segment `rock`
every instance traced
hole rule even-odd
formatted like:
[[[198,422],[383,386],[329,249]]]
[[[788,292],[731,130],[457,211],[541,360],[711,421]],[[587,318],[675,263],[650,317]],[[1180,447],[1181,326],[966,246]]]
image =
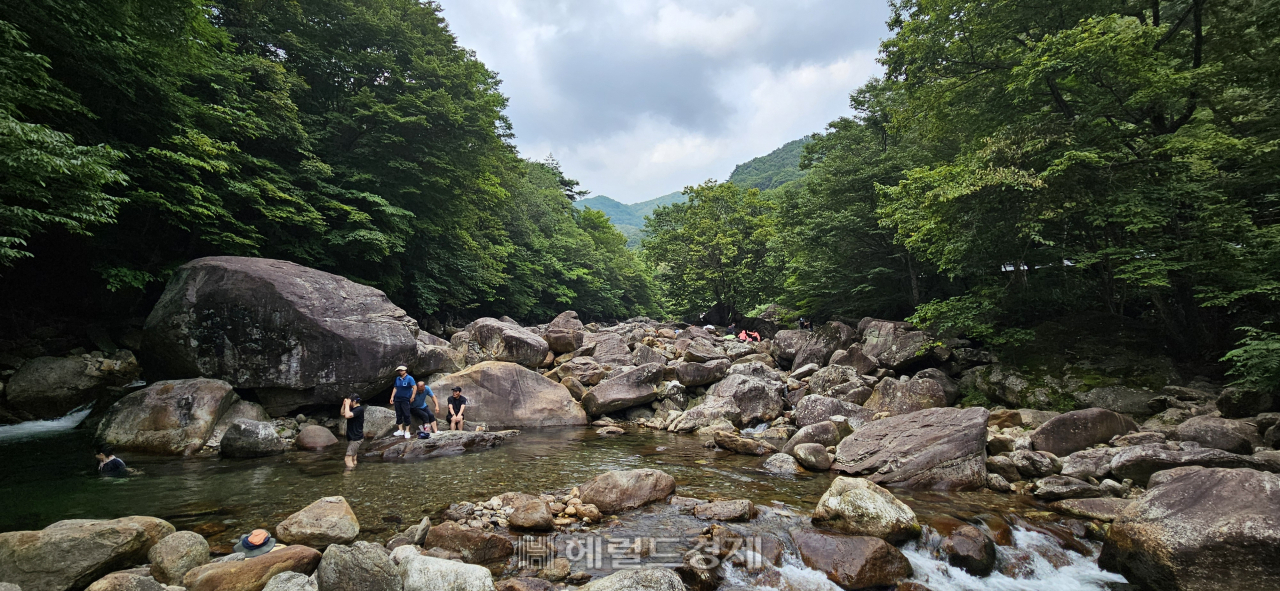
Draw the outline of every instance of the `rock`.
[[[107,393],[109,387],[123,385],[138,377],[140,369],[132,353],[123,349],[106,358],[99,353],[92,355],[75,355],[67,357],[38,357],[25,361],[9,379],[3,391],[8,406],[37,420],[60,418],[77,408],[96,401]]]
[[[837,477],[818,502],[812,515],[814,525],[858,536],[872,536],[896,544],[917,538],[922,531],[913,511],[905,504],[895,498],[890,492],[866,479],[859,478]]]
[[[369,542],[359,541],[349,546],[337,544],[330,544],[324,552],[316,572],[316,579],[320,591],[401,591],[402,583],[396,568],[386,551],[378,545]]]
[[[841,401],[833,398],[811,394],[800,399],[792,415],[793,420],[799,428],[803,428],[810,425],[830,420],[830,417],[838,415],[848,417],[863,417],[863,422],[869,421],[875,413],[856,404]]]
[[[1269,471],[1274,469],[1263,461],[1254,458],[1214,449],[1194,449],[1173,451],[1163,446],[1136,446],[1121,449],[1113,458],[1110,467],[1112,474],[1121,479],[1129,479],[1140,486],[1146,486],[1149,477],[1157,472],[1183,466],[1199,466],[1207,468],[1249,468],[1262,471]]]
[[[986,468],[989,474],[995,474],[1000,476],[1007,482],[1016,482],[1022,480],[1022,476],[1013,460],[1007,456],[993,455],[986,458]]]
[[[338,440],[329,429],[318,425],[307,425],[302,427],[298,435],[295,440],[295,445],[298,449],[305,450],[318,450],[323,449],[331,445],[338,443]]]
[[[166,536],[149,550],[148,555],[151,577],[160,583],[180,585],[185,574],[193,568],[208,563],[210,559],[210,547],[204,537],[192,531],[182,531]]]
[[[728,371],[728,375],[736,375],[738,374],[747,375],[769,381],[784,382],[787,380],[782,373],[764,363],[756,361],[753,361],[744,363],[736,362],[731,365]]]
[[[826,365],[830,357],[836,350],[848,348],[857,337],[857,331],[841,322],[835,321],[830,321],[810,334],[796,351],[793,364],[801,367],[810,363],[815,363],[819,365]]]
[[[1052,501],[1068,499],[1095,498],[1105,496],[1099,487],[1074,478],[1058,475],[1054,475],[1043,478],[1036,482],[1035,496],[1041,500]]]
[[[987,488],[996,492],[1010,492],[1012,487],[1007,479],[999,473],[988,472],[987,477]]]
[[[557,374],[563,379],[568,378],[573,378],[585,386],[593,386],[599,383],[607,373],[596,360],[590,357],[576,357],[561,365],[557,370]]]
[[[472,366],[459,373],[450,375],[432,384],[432,389],[444,396],[455,386],[462,387],[462,395],[468,399],[466,415],[468,422],[484,423],[489,429],[503,429],[525,427],[584,425],[588,423],[586,413],[563,385],[515,363],[488,361]]]
[[[912,330],[910,323],[868,319],[860,323],[863,336],[862,353],[876,359],[881,366],[900,372],[932,362],[939,363],[945,359],[936,359],[928,353],[932,350],[935,339],[924,331]]]
[[[1201,466],[1189,465],[1191,466],[1182,466],[1156,472],[1149,477],[1147,484],[1147,488],[1154,488],[1174,479],[1194,471],[1206,469]]]
[[[1037,452],[1026,450],[1016,450],[1008,456],[1021,476],[1026,479],[1035,479],[1051,475],[1060,471],[1061,467],[1045,452]]]
[[[419,333],[417,357],[407,364],[411,375],[424,377],[440,373],[454,373],[461,370],[467,365],[466,352],[451,348],[447,343],[440,345],[434,345],[424,344],[425,337],[430,336],[427,332]]]
[[[1111,445],[1115,447],[1123,447],[1139,445],[1156,444],[1161,444],[1165,443],[1167,438],[1165,434],[1157,432],[1143,431],[1122,436],[1115,438],[1111,441]]]
[[[832,461],[830,456],[826,450],[827,446],[820,443],[803,443],[793,448],[792,453],[799,463],[807,469],[817,471],[825,471],[831,468]]]
[[[1102,567],[1122,573],[1130,582],[1149,588],[1184,591],[1206,589],[1267,590],[1280,588],[1280,504],[1280,476],[1253,470],[1210,468],[1191,472],[1151,489],[1112,523],[1099,560]]]
[[[95,582],[86,589],[86,591],[166,591],[166,586],[149,576],[127,571],[112,573]],[[0,591],[4,591],[4,584],[0,584]]]
[[[308,575],[315,571],[321,560],[321,552],[303,545],[293,545],[251,558],[228,562],[214,562],[193,569],[185,575],[183,585],[190,591],[258,591],[264,588],[270,580],[281,573],[290,571]]]
[[[619,427],[615,426],[605,426],[607,427],[602,427],[595,432],[599,435],[618,435],[625,434],[625,430]]]
[[[1020,412],[1016,410],[1004,409],[999,410],[991,410],[990,417],[988,423],[988,427],[1006,428],[1022,426],[1022,416]]]
[[[959,384],[946,373],[937,368],[926,368],[916,373],[914,379],[929,379],[938,383],[941,387],[945,396],[945,402],[944,406],[952,406],[958,401],[960,393]]]
[[[723,379],[731,365],[728,359],[719,359],[704,363],[678,362],[673,365],[677,381],[685,387],[695,387],[710,384]]]
[[[1209,415],[1201,415],[1190,419],[1178,426],[1176,432],[1178,439],[1185,441],[1195,441],[1206,447],[1244,455],[1252,454],[1254,447],[1263,445],[1256,426],[1246,422],[1222,418]]]
[[[769,456],[763,465],[764,470],[774,474],[789,475],[797,474],[803,471],[795,458],[787,454],[780,453],[776,453]]]
[[[632,352],[632,364],[638,366],[654,363],[665,366],[667,360],[663,354],[643,343],[637,343]]]
[[[1121,450],[1117,448],[1090,448],[1073,453],[1065,458],[1063,462],[1062,475],[1078,479],[1085,480],[1092,478],[1096,480],[1104,478],[1110,473],[1112,459]]]
[[[1098,408],[1092,408],[1083,410],[1068,412],[1050,419],[1035,430],[1031,435],[1032,443],[1037,450],[1048,451],[1060,457],[1064,457],[1097,444],[1106,443],[1116,436],[1137,430],[1137,426],[1132,419],[1109,410]]]
[[[1062,413],[1054,411],[1048,411],[1029,409],[1019,409],[1018,412],[1022,420],[1022,426],[1031,429],[1035,429]]]
[[[1149,403],[1154,397],[1161,396],[1159,392],[1146,389],[1140,389],[1121,386],[1108,386],[1074,394],[1077,401],[1084,406],[1106,409],[1114,412],[1135,415],[1147,415],[1153,413],[1149,408]]]
[[[498,534],[476,529],[464,529],[456,523],[447,521],[438,525],[431,527],[422,545],[428,548],[436,547],[460,553],[464,561],[473,564],[497,564],[505,561],[514,554],[514,547],[510,539]],[[395,551],[400,552],[409,547],[402,547]],[[406,578],[406,591],[408,588],[408,582]]]
[[[625,338],[618,334],[606,332],[597,332],[595,333],[587,333],[584,337],[584,347],[592,347],[594,351],[591,355],[599,364],[615,367],[620,367],[629,364],[631,359],[631,352]]]
[[[254,389],[268,411],[279,414],[312,404],[337,404],[352,392],[370,398],[391,383],[397,364],[414,365],[420,347],[418,323],[378,290],[329,273],[283,261],[241,257],[205,257],[179,266],[144,325],[144,362],[149,374],[165,378],[193,378],[199,376],[224,380],[237,388]]]
[[[562,313],[550,322],[544,336],[551,350],[558,354],[572,352],[583,345],[585,334],[583,325],[574,311],[567,311]]]
[[[796,446],[808,443],[820,443],[822,447],[833,446],[839,443],[841,436],[839,429],[834,422],[827,420],[800,428],[783,446],[780,450],[783,453],[791,453]]]
[[[987,409],[976,407],[967,409],[945,408],[929,409],[874,421],[858,429],[837,446],[834,469],[858,476],[864,476],[878,484],[930,489],[979,489],[986,485],[985,456]]]
[[[662,471],[650,469],[637,469],[639,470],[610,471],[594,477],[579,487],[581,501],[585,504],[593,504],[604,514],[615,514],[661,500],[674,493],[676,480]]]
[[[939,546],[939,551],[946,556],[947,562],[951,565],[961,569],[975,577],[984,577],[990,574],[995,566],[996,558],[996,551],[994,541],[980,530],[972,525],[965,524],[955,529],[951,534],[944,537]]]
[[[716,431],[713,435],[715,444],[721,448],[738,454],[759,456],[768,455],[778,452],[777,448],[767,441],[745,437],[726,431]]]
[[[219,446],[223,435],[233,422],[238,419],[247,419],[255,421],[270,422],[271,418],[263,407],[259,404],[241,399],[233,394],[235,398],[230,407],[218,420],[212,433],[204,445],[215,447]]]
[[[912,575],[912,568],[906,557],[896,548],[878,537],[833,535],[809,530],[792,529],[790,534],[805,565],[825,574],[830,581],[845,589],[858,589],[881,586],[890,586]]]
[[[136,516],[110,520],[85,520],[79,519],[60,521],[38,531],[13,531],[0,534],[0,578],[24,589],[61,591],[84,588],[94,581],[111,572],[147,562],[148,551],[162,539],[174,532],[174,526],[157,518]]]
[[[550,581],[538,578],[520,577],[498,581],[495,585],[495,591],[552,591],[556,588]]]
[[[270,579],[262,591],[318,591],[318,584],[314,578],[292,571],[287,571],[276,575]],[[168,591],[175,591],[171,589]]]
[[[318,548],[324,548],[331,544],[348,544],[355,540],[360,530],[360,525],[350,506],[344,497],[339,496],[323,497],[286,518],[275,527],[277,539],[288,544],[302,544]]]
[[[702,363],[719,359],[729,359],[726,354],[712,345],[699,340],[695,340],[686,349],[683,355],[683,359],[687,362]]]
[[[221,439],[219,452],[221,456],[231,458],[248,458],[263,457],[283,453],[286,447],[284,441],[277,435],[274,427],[270,423],[254,421],[247,419],[235,419]]]
[[[536,368],[541,364],[550,349],[548,343],[536,334],[515,324],[491,318],[480,318],[467,325],[466,330],[472,340],[479,347],[482,360],[514,363],[525,367]]]
[[[465,564],[449,560],[419,554],[413,546],[405,546],[394,550],[390,559],[397,564],[397,572],[403,582],[403,591],[494,591],[492,575],[488,569],[474,564]]]
[[[393,410],[385,407],[368,405],[364,405],[366,409],[364,427],[365,439],[380,439],[388,436],[396,429],[395,414]],[[342,422],[339,434],[345,436],[345,418]]]
[[[679,575],[671,569],[659,567],[644,567],[637,569],[622,570],[602,578],[591,581],[579,589],[582,591],[685,591],[685,587]]]
[[[658,397],[658,388],[662,382],[664,365],[656,362],[640,366],[603,381],[586,393],[582,400],[582,406],[589,416],[598,416],[651,402]]]
[[[801,380],[805,378],[813,375],[821,369],[819,365],[815,363],[811,363],[791,371],[790,377],[797,380]]]
[[[783,397],[786,387],[782,382],[772,381],[741,374],[734,374],[715,384],[708,392],[708,398],[730,398],[739,411],[738,419],[734,422],[736,426],[748,426],[763,422],[770,422],[782,415],[783,409]]]
[[[831,365],[819,370],[811,376],[809,381],[810,391],[814,394],[835,397],[831,391],[838,386],[852,383],[853,388],[864,385],[862,378],[856,369],[847,366]]]
[[[698,519],[725,521],[748,521],[754,518],[757,513],[753,503],[748,500],[741,499],[737,500],[718,501],[701,504],[694,507],[694,514]]]
[[[1270,394],[1233,387],[1229,387],[1224,389],[1214,402],[1214,407],[1226,418],[1242,418],[1254,416],[1260,413],[1270,410],[1274,407],[1274,397]]]
[[[885,378],[877,383],[870,397],[863,406],[874,412],[888,412],[892,416],[905,414],[929,408],[945,407],[948,401],[940,383],[931,379],[903,378],[899,380]]]
[[[165,455],[189,455],[201,449],[209,438],[215,424],[237,399],[230,384],[223,381],[199,378],[195,379],[156,382],[145,388],[129,394],[115,403],[100,423],[97,433],[97,440],[114,445],[118,450],[137,451]]]
[[[531,498],[513,505],[514,511],[507,517],[512,529],[518,529],[542,531],[548,531],[554,529],[554,516],[547,503],[539,498]]]
[[[783,330],[777,332],[769,344],[769,351],[771,356],[776,359],[786,367],[801,367],[804,365],[795,365],[793,361],[798,350],[809,337],[811,333],[806,330]]]
[[[1075,516],[1109,522],[1117,518],[1134,501],[1126,499],[1100,497],[1102,498],[1084,498],[1060,500],[1050,504],[1050,508],[1065,513]]]

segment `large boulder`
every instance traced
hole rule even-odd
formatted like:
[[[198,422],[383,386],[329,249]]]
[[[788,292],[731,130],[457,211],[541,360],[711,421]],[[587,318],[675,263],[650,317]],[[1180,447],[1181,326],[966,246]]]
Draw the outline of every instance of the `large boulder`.
[[[354,513],[344,497],[333,496],[319,499],[301,510],[291,515],[277,525],[275,529],[277,538],[281,541],[290,544],[301,544],[322,549],[332,544],[348,544],[355,540],[360,530],[360,525]]]
[[[1247,469],[1211,469],[1189,472],[1153,488],[1136,502],[1126,508],[1111,526],[1099,560],[1101,566],[1122,573],[1129,581],[1151,589],[1182,591],[1209,589],[1230,589],[1234,591],[1258,591],[1280,589],[1280,497],[1280,476]]]
[[[192,531],[182,531],[167,536],[149,550],[150,574],[155,580],[165,584],[180,585],[186,573],[192,569],[210,562],[210,547],[204,537]]]
[[[98,426],[97,440],[114,445],[118,449],[168,455],[188,455],[201,449],[221,417],[237,399],[230,384],[220,380],[199,378],[193,379],[156,382],[141,390],[131,393],[115,403]]]
[[[1205,447],[1241,454],[1252,454],[1254,446],[1262,446],[1262,441],[1256,425],[1247,422],[1206,415],[1201,415],[1187,420],[1178,426],[1176,430],[1177,438],[1184,441],[1194,441]]]
[[[855,368],[843,365],[830,365],[815,372],[810,378],[809,382],[810,392],[817,395],[832,396],[831,391],[838,386],[852,382],[856,382],[855,386],[862,386],[863,382],[860,375]]]
[[[339,442],[333,434],[331,430],[325,427],[318,425],[305,425],[300,430],[295,440],[295,446],[301,450],[318,450],[323,449]]]
[[[268,422],[272,420],[264,408],[259,404],[241,399],[235,395],[235,399],[230,407],[215,424],[213,431],[205,445],[216,447],[220,445],[221,438],[236,419],[247,419],[255,421]]]
[[[608,374],[593,357],[576,357],[558,366],[556,373],[561,379],[572,378],[587,386],[595,386]]]
[[[994,540],[976,527],[968,524],[964,524],[957,527],[940,542],[939,551],[946,556],[949,564],[965,571],[974,577],[984,577],[990,574],[995,565],[997,556]]]
[[[260,591],[276,576],[285,572],[296,572],[307,576],[315,571],[323,556],[319,551],[304,545],[294,545],[278,549],[255,557],[237,561],[213,562],[193,569],[184,576],[183,585],[189,591]]]
[[[930,353],[936,339],[927,333],[917,330],[909,323],[883,320],[866,319],[859,324],[862,330],[863,342],[861,349],[862,353],[875,359],[883,366],[899,372],[923,365],[931,359]]]
[[[57,522],[40,531],[13,531],[0,534],[0,582],[14,584],[26,590],[64,591],[84,588],[106,574],[147,562],[148,551],[162,539],[176,531],[170,523],[156,518],[135,516],[111,520],[94,520],[76,519]]]
[[[467,325],[466,331],[479,348],[483,359],[515,363],[527,367],[538,367],[546,357],[549,347],[546,341],[531,331],[517,325],[490,318],[481,318]]]
[[[396,568],[388,554],[381,546],[369,542],[359,541],[349,546],[334,544],[325,549],[317,569],[316,575],[319,591],[401,591],[402,583]]]
[[[1053,417],[1031,433],[1031,441],[1035,449],[1052,453],[1060,457],[1064,457],[1097,444],[1106,443],[1116,436],[1137,430],[1137,425],[1131,418],[1103,408],[1092,408],[1069,412]]]
[[[900,379],[886,378],[877,383],[870,398],[866,402],[864,406],[874,412],[887,412],[892,416],[905,414],[929,408],[937,408],[946,406],[946,395],[940,383],[930,378],[905,378]]]
[[[724,378],[731,366],[731,362],[727,359],[719,359],[703,363],[680,361],[673,364],[677,381],[682,385],[688,387],[694,387],[714,383]]]
[[[796,351],[793,362],[794,366],[799,367],[812,363],[825,366],[834,352],[839,349],[844,349],[850,346],[857,337],[856,330],[843,323],[836,321],[830,321],[810,334]]]
[[[279,436],[271,423],[241,419],[236,419],[227,430],[221,439],[219,451],[221,456],[232,458],[246,458],[263,457],[283,453],[286,447],[285,443]]]
[[[685,591],[685,586],[679,574],[670,569],[661,567],[643,567],[645,568],[621,570],[599,579],[593,580],[579,588],[582,591]]]
[[[842,437],[836,424],[828,420],[802,427],[780,448],[779,452],[789,454],[799,445],[809,443],[818,443],[824,447],[837,445]]]
[[[131,571],[122,571],[112,573],[95,582],[86,589],[86,591],[166,591],[166,586],[151,577]],[[15,586],[12,590],[8,588],[9,584],[0,582],[0,591],[22,591]]]
[[[529,498],[521,499],[512,504],[512,511],[508,518],[511,528],[524,530],[547,531],[554,529],[554,516],[547,502],[538,497],[534,497],[530,495]]]
[[[62,417],[78,407],[94,402],[107,393],[109,387],[123,385],[135,379],[141,371],[132,352],[120,350],[105,358],[101,353],[59,357],[39,357],[25,361],[4,387],[4,395],[9,407],[37,420]]]
[[[579,487],[583,504],[593,504],[604,514],[614,514],[638,508],[644,505],[664,499],[675,492],[675,479],[662,471],[650,469],[620,470],[606,472],[591,479]]]
[[[649,363],[635,368],[605,380],[590,390],[582,399],[582,406],[589,416],[598,416],[651,402],[658,397],[658,387],[662,382],[664,365],[659,363]]]
[[[318,591],[319,587],[315,579],[297,572],[289,571],[284,571],[272,577],[262,591]]]
[[[736,426],[749,426],[762,422],[770,422],[782,415],[783,409],[783,397],[787,387],[781,382],[759,378],[744,374],[731,374],[708,390],[708,398],[731,399],[741,414],[735,422]]]
[[[584,326],[575,311],[567,311],[560,314],[548,324],[544,337],[551,349],[557,354],[561,354],[571,352],[583,346],[585,337]]]
[[[1079,402],[1081,406],[1108,409],[1114,412],[1135,415],[1148,415],[1153,413],[1149,406],[1152,399],[1161,396],[1161,392],[1142,388],[1135,388],[1123,386],[1107,386],[1074,393],[1073,397]]]
[[[863,476],[878,484],[930,489],[978,489],[986,486],[986,427],[989,411],[979,407],[965,409],[947,408],[928,409],[871,422],[855,431],[837,446],[835,469],[856,476]]]
[[[728,359],[728,355],[722,350],[700,339],[692,342],[685,350],[683,356],[683,360],[687,362],[703,363],[718,359]]]
[[[1261,471],[1273,471],[1277,469],[1264,461],[1251,456],[1240,455],[1216,449],[1204,448],[1180,450],[1171,450],[1164,446],[1156,444],[1127,447],[1122,449],[1113,456],[1110,465],[1110,472],[1119,479],[1129,479],[1141,486],[1145,486],[1151,475],[1161,471],[1188,466],[1198,466],[1206,468],[1249,468]]]
[[[459,553],[464,561],[473,564],[496,564],[504,562],[514,554],[514,546],[509,537],[475,528],[466,529],[450,520],[430,528],[422,544],[426,548],[438,547],[450,551]]]
[[[149,373],[167,378],[207,377],[225,380],[237,388],[254,389],[265,407],[276,415],[314,404],[336,404],[352,392],[368,397],[389,387],[398,365],[414,365],[420,348],[418,323],[388,299],[382,291],[334,275],[285,261],[240,257],[207,257],[188,262],[177,270],[144,325],[144,363]]]
[[[793,363],[797,352],[810,336],[811,332],[807,330],[783,330],[777,332],[769,343],[771,356],[786,367],[802,367]]]
[[[792,419],[795,424],[802,428],[806,426],[830,420],[831,416],[859,417],[868,422],[875,413],[859,405],[824,396],[809,394],[799,400],[792,414]]]
[[[434,434],[428,439],[412,439],[400,440],[382,450],[382,459],[424,459],[457,455],[471,451],[479,451],[499,446],[520,433],[516,430],[498,431],[460,431],[442,431]]]
[[[797,462],[807,469],[817,471],[825,471],[830,469],[832,462],[832,456],[827,451],[827,447],[819,443],[803,443],[794,447],[791,452]]]
[[[772,443],[760,439],[750,438],[726,431],[715,431],[713,435],[713,440],[718,447],[738,454],[759,456],[770,455],[779,451]]]
[[[455,386],[462,387],[462,395],[468,399],[466,417],[468,421],[484,423],[489,428],[506,428],[581,425],[587,424],[587,415],[565,386],[517,364],[507,362],[489,361],[477,364],[461,372],[447,376],[432,385],[432,389],[445,395]]]
[[[397,566],[397,572],[403,584],[403,591],[494,591],[494,584],[489,569],[473,564],[466,564],[420,554],[416,547],[409,545],[404,545],[392,552],[391,559]]]
[[[584,337],[584,346],[593,348],[592,357],[601,364],[612,367],[620,367],[628,365],[631,359],[631,352],[625,338],[621,335],[610,332],[598,332],[596,333],[587,333]]]
[[[826,575],[829,580],[844,589],[850,590],[877,587],[889,587],[913,574],[912,568],[906,557],[895,547],[881,539],[867,536],[834,535],[811,530],[792,529],[790,533],[800,557],[805,565]]]
[[[892,493],[866,479],[860,478],[837,477],[820,499],[812,514],[812,521],[815,525],[853,535],[878,537],[894,545],[919,537],[922,529],[913,511],[905,504],[894,497]]]

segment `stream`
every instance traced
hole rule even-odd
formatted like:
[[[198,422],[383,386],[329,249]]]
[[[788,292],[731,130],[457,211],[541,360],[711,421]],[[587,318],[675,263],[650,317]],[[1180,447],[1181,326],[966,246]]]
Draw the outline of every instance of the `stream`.
[[[832,472],[779,476],[761,470],[764,458],[702,448],[703,437],[630,427],[624,436],[598,436],[592,428],[525,429],[518,437],[492,450],[412,462],[364,458],[354,472],[343,473],[342,444],[321,452],[291,452],[267,458],[235,460],[207,457],[180,458],[121,454],[130,467],[143,474],[123,480],[96,477],[90,431],[73,429],[82,416],[0,427],[0,454],[8,464],[0,476],[0,495],[8,500],[0,514],[0,531],[39,529],[61,519],[153,515],[206,536],[215,552],[228,552],[237,535],[255,528],[268,528],[320,497],[338,495],[346,497],[361,523],[361,539],[382,542],[429,514],[435,522],[452,502],[485,500],[504,492],[563,492],[606,470],[658,468],[677,480],[677,495],[707,499],[749,499],[761,507],[761,518],[732,527],[775,536],[789,544],[787,529],[807,525],[807,516],[835,476]],[[912,577],[934,591],[1021,590],[1081,591],[1130,588],[1121,576],[1099,570],[1095,562],[1100,544],[1086,539],[1081,522],[1061,519],[1032,498],[983,492],[947,493],[897,490],[895,494],[914,509],[922,523],[950,516],[972,523],[1007,522],[1015,544],[998,547],[998,572],[977,579],[935,557],[939,535],[926,525],[924,537],[901,548],[917,573]],[[709,524],[661,503],[574,535],[599,533],[615,538],[692,538]],[[822,574],[805,567],[788,546],[781,570],[790,591],[838,591]],[[729,568],[722,588],[752,586],[745,577]],[[587,572],[597,576],[610,573],[608,562]]]

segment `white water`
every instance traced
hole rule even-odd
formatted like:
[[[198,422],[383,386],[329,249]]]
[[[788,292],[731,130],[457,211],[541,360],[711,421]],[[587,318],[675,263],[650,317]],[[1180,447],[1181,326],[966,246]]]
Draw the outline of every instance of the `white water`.
[[[19,424],[0,426],[0,443],[33,438],[74,429],[87,417],[91,410],[92,404],[75,409],[67,415],[57,419],[24,422]]]
[[[765,422],[749,428],[745,428],[740,431],[742,435],[751,436],[758,435],[766,430],[770,427],[769,423]]]

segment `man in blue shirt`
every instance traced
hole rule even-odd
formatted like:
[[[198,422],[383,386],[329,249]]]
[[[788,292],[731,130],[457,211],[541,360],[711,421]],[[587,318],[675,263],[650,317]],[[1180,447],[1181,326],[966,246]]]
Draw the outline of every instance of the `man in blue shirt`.
[[[435,414],[439,412],[439,405],[431,388],[424,381],[418,381],[417,390],[410,406],[410,412],[413,417],[417,418],[422,422],[421,429],[427,435],[420,435],[421,438],[429,438],[429,434],[437,431],[436,418]],[[434,413],[428,407],[428,398],[434,406]]]
[[[412,422],[410,411],[410,405],[416,389],[417,383],[413,376],[409,375],[405,366],[402,365],[396,368],[398,376],[395,380],[391,395],[396,417],[396,423],[399,428],[393,436],[402,436],[407,439],[411,438]]]

